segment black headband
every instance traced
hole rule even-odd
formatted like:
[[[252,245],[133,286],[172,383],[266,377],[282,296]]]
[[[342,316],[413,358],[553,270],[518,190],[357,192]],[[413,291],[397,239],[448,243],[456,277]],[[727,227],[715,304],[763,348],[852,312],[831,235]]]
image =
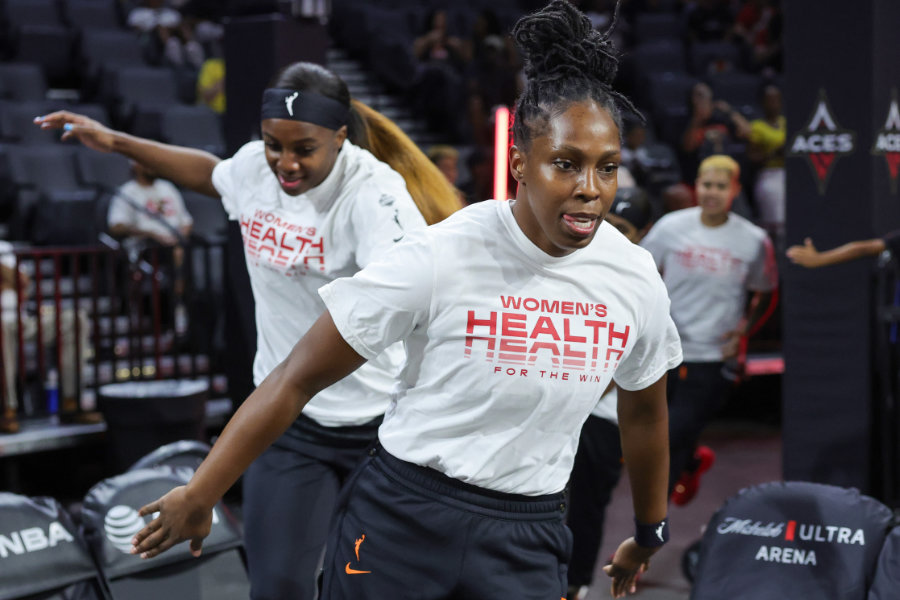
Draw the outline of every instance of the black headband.
[[[261,120],[273,118],[307,122],[333,130],[337,130],[348,123],[349,109],[337,100],[316,93],[280,88],[269,88],[264,90],[261,111]]]

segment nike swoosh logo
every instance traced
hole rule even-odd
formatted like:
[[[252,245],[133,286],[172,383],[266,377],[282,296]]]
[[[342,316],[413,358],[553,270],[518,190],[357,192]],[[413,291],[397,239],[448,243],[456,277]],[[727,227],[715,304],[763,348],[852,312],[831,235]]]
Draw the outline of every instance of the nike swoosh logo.
[[[348,574],[362,574],[371,573],[371,571],[365,571],[353,569],[350,566],[350,562],[348,562],[345,567],[345,572]]]

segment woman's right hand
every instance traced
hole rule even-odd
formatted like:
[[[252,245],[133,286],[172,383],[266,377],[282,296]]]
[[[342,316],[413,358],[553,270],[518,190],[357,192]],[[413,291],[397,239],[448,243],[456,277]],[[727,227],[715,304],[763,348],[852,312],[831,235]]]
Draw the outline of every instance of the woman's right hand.
[[[820,254],[815,247],[811,238],[806,237],[803,245],[794,245],[787,249],[786,254],[792,263],[800,265],[809,268],[815,268],[821,266]]]
[[[61,140],[65,141],[74,138],[89,148],[103,152],[111,152],[114,148],[115,131],[88,117],[66,111],[59,111],[33,119],[34,123],[42,129],[64,129]]]
[[[132,554],[138,554],[143,558],[151,558],[186,540],[190,540],[190,553],[196,557],[201,555],[203,539],[210,534],[212,519],[212,508],[192,502],[186,486],[179,486],[155,501],[141,508],[138,514],[145,516],[158,513],[154,519],[135,535],[132,541]]]

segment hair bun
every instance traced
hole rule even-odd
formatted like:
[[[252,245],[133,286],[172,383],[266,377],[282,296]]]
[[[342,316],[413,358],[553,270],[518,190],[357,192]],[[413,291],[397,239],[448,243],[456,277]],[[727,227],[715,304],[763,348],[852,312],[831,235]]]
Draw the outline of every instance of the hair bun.
[[[525,61],[525,75],[530,80],[550,80],[574,76],[594,79],[608,86],[612,84],[617,71],[618,61],[609,33],[615,25],[615,16],[609,29],[603,34],[593,29],[589,19],[566,0],[553,0],[546,7],[539,11],[521,18],[516,24],[512,33]]]

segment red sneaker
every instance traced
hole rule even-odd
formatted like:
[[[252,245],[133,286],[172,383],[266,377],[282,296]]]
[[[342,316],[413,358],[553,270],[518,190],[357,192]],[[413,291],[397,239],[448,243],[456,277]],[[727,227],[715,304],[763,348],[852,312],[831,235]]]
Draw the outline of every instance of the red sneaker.
[[[706,446],[698,446],[695,451],[694,456],[696,467],[694,470],[685,470],[675,485],[669,498],[673,504],[681,506],[688,504],[695,496],[699,488],[701,475],[710,469],[715,461],[715,452],[710,448]]]

